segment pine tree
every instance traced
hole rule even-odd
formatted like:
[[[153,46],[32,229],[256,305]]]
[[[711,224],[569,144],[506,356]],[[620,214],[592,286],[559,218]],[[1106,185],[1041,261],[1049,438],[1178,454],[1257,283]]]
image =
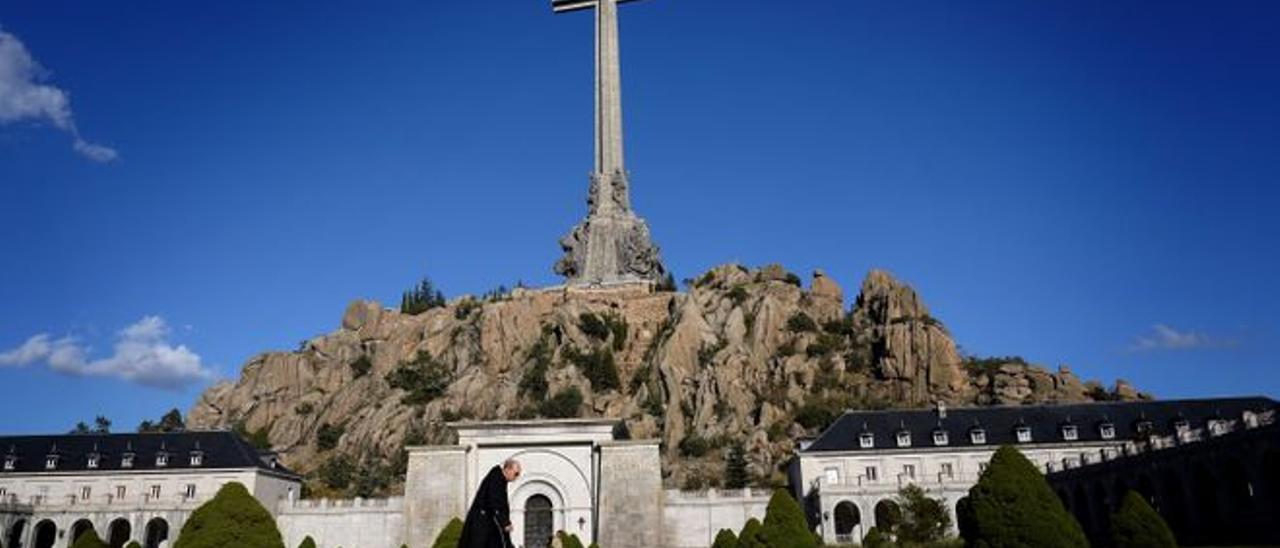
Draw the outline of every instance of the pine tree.
[[[1089,547],[1088,542],[1080,526],[1054,493],[1037,468],[1012,446],[1005,446],[997,450],[988,466],[960,506],[961,514],[958,519],[966,547],[995,548],[1032,546],[1050,548]]]
[[[239,482],[229,482],[221,487],[216,495],[193,512],[184,525],[173,548],[220,548],[231,546],[242,548],[285,548],[273,517]]]
[[[814,534],[809,530],[803,511],[795,499],[787,491],[779,489],[775,491],[768,504],[765,519],[761,528],[761,536],[769,548],[817,548],[818,541]]]
[[[1176,548],[1177,543],[1174,535],[1165,521],[1147,502],[1139,493],[1128,490],[1116,512],[1111,515],[1111,537],[1113,546],[1117,548]]]
[[[750,481],[750,477],[744,448],[741,443],[735,443],[729,450],[726,460],[726,468],[725,487],[732,489],[739,489],[747,487]]]
[[[464,524],[459,518],[455,517],[449,521],[445,527],[439,534],[433,544],[433,548],[457,548],[462,532]]]

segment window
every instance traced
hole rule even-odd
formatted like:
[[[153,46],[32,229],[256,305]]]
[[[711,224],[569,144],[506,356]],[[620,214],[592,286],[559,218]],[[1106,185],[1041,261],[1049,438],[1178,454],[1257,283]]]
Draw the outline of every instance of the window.
[[[121,468],[133,468],[134,455],[132,454],[124,454],[121,459]]]
[[[0,501],[3,501],[7,496],[7,488],[3,487],[0,487]]]
[[[99,460],[99,456],[96,454],[90,454],[87,458],[87,468],[94,469],[98,468]]]
[[[1018,426],[1015,430],[1016,438],[1018,442],[1023,443],[1032,441],[1031,430],[1028,426]]]
[[[865,475],[868,480],[872,482],[877,481],[878,478],[877,467],[873,466],[869,466],[865,468]]]
[[[954,478],[953,466],[952,463],[941,463],[941,471],[940,476],[947,478]]]
[[[903,475],[910,478],[915,478],[915,465],[911,464],[904,464],[903,467]]]
[[[4,470],[11,471],[16,468],[16,456],[6,456],[4,463]]]
[[[203,454],[199,452],[192,452],[190,456],[190,465],[194,467],[195,466],[202,466]]]
[[[116,499],[124,499],[126,496],[127,490],[125,486],[116,486]]]
[[[826,468],[824,472],[825,479],[826,483],[830,485],[834,485],[839,483],[839,470],[836,468]],[[193,485],[187,486],[194,489]]]
[[[1107,422],[1101,424],[1099,428],[1100,436],[1105,440],[1110,440],[1115,438],[1115,429],[1114,424]]]
[[[156,467],[163,467],[167,466],[169,457],[170,456],[166,453],[161,452],[156,455]]]
[[[1257,414],[1251,411],[1244,411],[1242,414],[1242,420],[1247,428],[1256,428],[1259,424],[1258,418]]]
[[[906,431],[899,431],[896,437],[898,447],[907,447],[911,446],[911,437],[910,432]]]
[[[1189,430],[1189,424],[1187,420],[1183,419],[1177,419],[1174,423],[1174,428],[1176,433],[1181,436],[1186,434]]]
[[[933,433],[933,443],[938,446],[943,446],[948,445],[948,433],[944,430],[935,430]]]
[[[149,497],[154,500],[159,498],[161,494],[161,485],[152,485],[150,488],[150,492]]]
[[[970,431],[971,443],[977,445],[981,445],[986,443],[986,437],[985,430],[980,428],[976,428]]]
[[[864,449],[873,448],[874,446],[874,435],[871,433],[862,433],[859,439],[860,447]]]
[[[188,484],[185,486],[184,497],[189,499],[195,497],[196,491],[196,484]]]
[[[85,501],[89,500],[91,493],[91,487],[87,486],[82,486],[80,494],[80,500]]]
[[[58,457],[55,455],[48,455],[46,461],[45,468],[51,470],[57,468]]]
[[[1226,421],[1216,419],[1208,421],[1208,425],[1209,431],[1212,436],[1219,436],[1227,433],[1228,429]]]
[[[1076,441],[1078,438],[1078,430],[1076,426],[1068,424],[1062,426],[1062,438],[1066,441]]]

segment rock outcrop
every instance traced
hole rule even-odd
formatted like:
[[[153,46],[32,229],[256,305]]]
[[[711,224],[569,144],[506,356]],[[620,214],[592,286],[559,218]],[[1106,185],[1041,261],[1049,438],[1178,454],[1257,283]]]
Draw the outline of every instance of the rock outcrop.
[[[337,456],[392,464],[405,443],[449,443],[447,422],[462,419],[531,418],[562,414],[619,418],[632,436],[664,440],[664,473],[669,484],[685,486],[713,483],[722,475],[722,450],[740,443],[747,451],[753,472],[763,481],[778,481],[796,437],[813,433],[843,408],[924,405],[943,400],[952,404],[1002,404],[1142,397],[1126,384],[1113,393],[1080,381],[1064,366],[1055,374],[1016,359],[964,360],[943,324],[931,315],[916,291],[881,270],[869,273],[851,309],[846,309],[840,284],[818,271],[806,291],[800,278],[775,265],[754,270],[726,264],[691,282],[686,293],[656,292],[642,284],[600,289],[519,290],[482,301],[467,296],[417,315],[402,314],[372,302],[356,301],[345,310],[338,331],[309,340],[298,351],[265,353],[249,360],[237,381],[213,386],[198,399],[187,420],[192,427],[233,427],[264,436],[290,466],[309,473]],[[575,388],[582,396],[579,406],[568,396]]]

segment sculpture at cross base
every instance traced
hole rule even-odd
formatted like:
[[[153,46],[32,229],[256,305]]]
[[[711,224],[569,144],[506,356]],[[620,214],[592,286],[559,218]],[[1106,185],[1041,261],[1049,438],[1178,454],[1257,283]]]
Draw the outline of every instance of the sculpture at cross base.
[[[623,156],[620,71],[618,39],[617,4],[628,0],[553,0],[553,10],[558,13],[594,8],[596,20],[595,151],[595,165],[590,180],[587,217],[559,241],[565,255],[555,264],[555,273],[565,276],[570,285],[590,285],[662,280],[666,275],[657,246],[652,242],[647,224],[631,210],[629,175],[624,166]]]

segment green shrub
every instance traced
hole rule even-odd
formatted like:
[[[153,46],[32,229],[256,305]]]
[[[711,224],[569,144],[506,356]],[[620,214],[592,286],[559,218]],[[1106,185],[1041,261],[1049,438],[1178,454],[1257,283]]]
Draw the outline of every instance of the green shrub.
[[[819,543],[817,537],[809,530],[803,511],[797,501],[787,491],[779,489],[774,492],[767,506],[766,516],[761,528],[761,535],[769,548],[817,548]]]
[[[737,537],[732,530],[727,529],[723,529],[718,532],[711,547],[712,548],[738,548],[739,543]]]
[[[797,333],[808,332],[813,332],[817,331],[818,327],[815,321],[804,312],[796,312],[787,320],[787,330]]]
[[[691,433],[684,438],[679,444],[679,448],[681,455],[695,458],[704,456],[710,449],[710,443],[704,438],[696,434]]]
[[[299,415],[308,415],[314,411],[314,405],[309,402],[304,402],[295,406],[295,412]]]
[[[1174,535],[1165,521],[1147,502],[1140,494],[1129,490],[1123,498],[1117,511],[1111,515],[1111,533],[1112,545],[1117,548],[1155,548],[1176,547],[1177,543]]]
[[[611,349],[594,349],[584,354],[571,346],[565,349],[564,357],[575,365],[591,383],[593,391],[601,392],[618,389],[621,385],[617,367]]]
[[[726,295],[734,304],[736,306],[741,306],[749,298],[749,294],[741,284],[733,286]]]
[[[1090,546],[1081,528],[1049,486],[1037,468],[1012,446],[1005,446],[997,450],[987,467],[960,506],[962,512],[958,520],[967,547],[1033,546],[1050,548],[1085,547]]]
[[[583,548],[581,541],[576,535],[567,533],[563,531],[557,531],[556,536],[561,542],[562,548]]]
[[[331,425],[327,423],[323,423],[317,431],[317,446],[322,451],[331,450],[337,446],[341,438],[345,433],[345,426],[341,425]]]
[[[549,388],[546,376],[549,371],[552,361],[552,349],[548,337],[544,335],[530,348],[529,357],[534,362],[524,373],[518,386],[519,393],[528,396],[537,402],[545,399]]]
[[[143,548],[141,544],[136,541],[132,541],[125,545],[125,548]]]
[[[788,272],[785,277],[785,282],[792,285],[798,287],[802,287],[802,281],[800,277],[794,273]]]
[[[824,399],[816,399],[811,401],[806,401],[796,412],[795,422],[808,429],[824,429],[837,419],[843,411],[835,405],[832,401]]]
[[[584,400],[582,393],[575,385],[558,391],[551,399],[542,402],[539,408],[539,412],[544,416],[550,418],[568,418],[577,417],[579,413],[579,409]]]
[[[467,298],[458,302],[454,312],[455,319],[460,320],[458,321],[465,320],[474,311],[482,308],[482,304],[474,299],[472,298]],[[492,300],[497,300],[499,297],[494,296]]]
[[[315,542],[311,536],[306,536],[303,540],[299,545],[298,548],[318,548]]]
[[[350,484],[355,474],[355,466],[350,458],[345,455],[338,455],[325,462],[317,471],[320,480],[328,486],[335,489],[346,489]]]
[[[943,500],[928,497],[920,486],[909,485],[900,489],[897,497],[901,513],[901,518],[896,530],[898,541],[919,544],[925,544],[942,540],[951,526],[951,518]]]
[[[452,372],[447,365],[437,360],[426,350],[419,352],[412,361],[402,363],[393,371],[387,375],[386,380],[390,386],[407,392],[400,401],[407,405],[423,405],[443,395],[452,381]]]
[[[738,536],[738,548],[770,548],[766,543],[762,535],[762,524],[757,518],[751,518],[746,523]]]
[[[350,363],[349,366],[352,372],[353,379],[357,379],[362,377],[369,373],[373,366],[371,361],[366,355],[362,355]]]
[[[449,521],[445,528],[440,532],[431,548],[457,548],[462,532],[464,524],[461,519],[455,517]]]
[[[247,490],[241,483],[229,482],[223,486],[214,497],[195,510],[184,524],[173,548],[221,548],[229,546],[240,548],[284,548],[283,542],[273,517]]]
[[[71,548],[109,548],[107,544],[100,538],[94,529],[90,528],[80,534],[71,545]]]
[[[867,532],[863,539],[862,544],[863,548],[893,548],[893,543],[879,528],[872,526]]]

